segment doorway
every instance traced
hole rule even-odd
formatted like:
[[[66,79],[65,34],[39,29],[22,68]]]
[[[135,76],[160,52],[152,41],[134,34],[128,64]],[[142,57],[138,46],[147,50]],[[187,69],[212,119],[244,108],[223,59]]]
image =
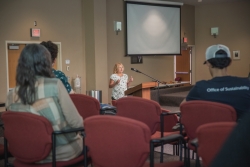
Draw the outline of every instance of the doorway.
[[[194,62],[193,64],[194,56],[194,47],[192,46],[188,46],[187,48],[182,50],[181,53],[183,55],[179,56],[175,56],[174,61],[174,76],[175,78],[179,77],[181,80],[181,81],[186,83],[193,84],[194,80],[194,76],[192,72],[194,69]]]
[[[35,41],[37,42],[31,41],[6,41],[6,53],[7,73],[7,90],[10,90],[16,86],[15,75],[16,77],[16,69],[18,62],[19,57],[22,50],[26,45],[26,44],[35,43],[42,43],[39,41]],[[52,67],[59,70],[63,69],[62,68],[61,55],[61,42],[52,42],[58,45],[58,56],[56,60],[56,66]]]

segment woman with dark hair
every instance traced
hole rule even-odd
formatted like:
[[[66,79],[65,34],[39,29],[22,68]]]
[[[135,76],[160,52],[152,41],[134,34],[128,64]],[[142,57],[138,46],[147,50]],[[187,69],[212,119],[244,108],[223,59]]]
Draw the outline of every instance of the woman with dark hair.
[[[52,65],[52,67],[55,63],[58,53],[58,46],[51,41],[46,41],[48,42],[43,41],[42,43],[41,41],[41,45],[45,46],[47,48],[51,55]],[[52,71],[56,77],[60,79],[64,85],[68,92],[69,93],[74,93],[74,92],[69,83],[68,84],[68,79],[64,73],[62,71],[56,70],[52,68]]]
[[[42,116],[48,119],[53,126],[53,130],[66,130],[66,129],[83,127],[83,119],[82,119],[70,98],[61,81],[53,76],[51,68],[51,57],[49,51],[44,46],[37,44],[28,44],[22,51],[18,61],[16,77],[16,82],[17,86],[7,94],[6,106],[7,110],[18,112],[27,112]],[[57,161],[64,161],[72,159],[80,155],[83,149],[83,145],[82,137],[78,134],[72,133],[70,134],[57,136],[56,157]],[[44,163],[53,161],[51,154],[39,163]]]

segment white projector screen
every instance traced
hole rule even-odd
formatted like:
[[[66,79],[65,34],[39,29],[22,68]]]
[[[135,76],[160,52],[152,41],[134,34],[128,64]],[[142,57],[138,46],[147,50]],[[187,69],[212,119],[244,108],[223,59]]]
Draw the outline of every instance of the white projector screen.
[[[181,29],[181,11],[180,6],[174,6],[158,4],[143,3],[135,2],[126,2],[126,12],[127,40],[126,44],[127,48],[127,55],[144,55],[142,56],[151,55],[181,55]]]

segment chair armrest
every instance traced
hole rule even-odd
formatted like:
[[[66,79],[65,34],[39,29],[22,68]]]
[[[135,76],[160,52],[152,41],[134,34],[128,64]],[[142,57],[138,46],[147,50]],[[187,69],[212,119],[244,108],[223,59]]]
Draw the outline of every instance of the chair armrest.
[[[150,142],[154,144],[155,143],[159,143],[163,142],[166,143],[170,143],[175,141],[180,140],[185,143],[185,141],[182,135],[180,134],[174,134],[160,138],[155,139],[151,139]]]
[[[168,112],[168,116],[169,115],[177,114],[175,115],[179,116],[181,115],[181,112],[179,111],[172,111]]]
[[[153,166],[154,166],[154,144],[157,143],[170,143],[176,141],[180,141],[182,143],[185,143],[185,141],[182,135],[180,134],[174,134],[172,135],[156,139],[151,139],[150,142],[150,167]],[[186,152],[184,155],[184,161],[186,161]],[[184,144],[184,150],[186,150],[186,145]],[[182,160],[181,157],[183,156],[180,156],[181,161]]]
[[[84,132],[84,128],[82,127],[80,128],[75,128],[66,130],[58,131],[54,131],[52,134],[52,166],[56,166],[56,138],[55,140],[56,135],[61,134],[63,134],[75,132],[80,132],[78,131]],[[84,135],[83,137],[85,137]]]
[[[84,131],[84,128],[82,127],[78,128],[76,128],[65,130],[59,131],[55,131],[52,133],[56,135],[59,134],[63,134],[75,132],[82,131]]]
[[[191,140],[190,144],[195,147],[196,147],[196,149],[199,147],[198,138],[194,138],[196,139]]]
[[[172,115],[177,113],[179,112],[172,112],[168,110],[162,109],[162,112],[160,116],[160,125],[161,133],[161,137],[163,137],[164,129],[164,117],[167,116]]]
[[[162,112],[172,112],[169,110],[165,109],[161,108]]]
[[[178,116],[182,115],[181,114],[181,112],[179,111],[171,111],[164,109],[162,109],[162,114],[163,112],[165,116],[165,113],[167,115],[171,115],[176,114]]]

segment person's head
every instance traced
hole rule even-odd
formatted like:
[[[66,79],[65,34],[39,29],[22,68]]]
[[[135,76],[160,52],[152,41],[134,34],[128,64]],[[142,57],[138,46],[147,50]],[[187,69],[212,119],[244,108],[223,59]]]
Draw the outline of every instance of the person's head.
[[[206,53],[206,62],[205,60],[204,64],[210,64],[211,66],[211,68],[216,68],[221,69],[226,68],[230,65],[231,61],[231,56],[230,51],[228,47],[224,45],[219,44],[217,45],[213,45],[207,48]]]
[[[42,43],[41,41],[41,45],[45,46],[48,50],[50,52],[51,56],[52,63],[54,63],[56,58],[57,58],[58,52],[58,46],[51,41],[46,41],[48,42],[43,41]]]
[[[119,73],[123,73],[124,69],[124,67],[122,63],[116,63],[113,69],[113,73],[115,74]]]
[[[43,46],[39,44],[28,44],[22,51],[18,60],[18,63],[16,73],[16,83],[18,87],[18,95],[20,98],[22,103],[27,104],[31,104],[34,102],[35,96],[35,87],[36,77],[39,76],[49,77],[53,77],[51,65],[51,57],[49,51]]]

